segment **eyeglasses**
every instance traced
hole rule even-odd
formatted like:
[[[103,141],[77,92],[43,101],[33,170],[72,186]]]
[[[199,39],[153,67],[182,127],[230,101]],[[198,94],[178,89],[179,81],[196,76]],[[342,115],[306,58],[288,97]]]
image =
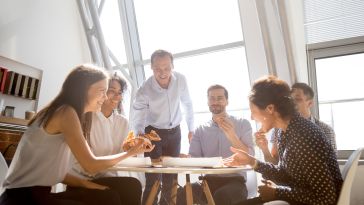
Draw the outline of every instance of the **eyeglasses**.
[[[107,95],[110,95],[114,97],[115,96],[122,96],[123,92],[122,91],[108,90],[107,93]]]

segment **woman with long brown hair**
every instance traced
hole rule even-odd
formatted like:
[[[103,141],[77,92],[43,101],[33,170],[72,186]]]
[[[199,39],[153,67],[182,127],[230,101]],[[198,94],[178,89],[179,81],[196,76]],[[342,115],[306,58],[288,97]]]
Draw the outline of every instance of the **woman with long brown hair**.
[[[150,142],[140,139],[136,146],[126,152],[100,157],[96,157],[92,152],[84,136],[84,132],[82,128],[82,120],[85,113],[98,111],[103,103],[107,98],[106,93],[108,86],[108,78],[106,73],[102,69],[89,65],[81,65],[72,70],[65,80],[60,93],[48,106],[41,110],[29,124],[29,127],[22,137],[10,167],[3,185],[6,190],[0,198],[0,205],[22,204],[122,204],[116,192],[105,187],[92,187],[91,191],[87,199],[71,198],[66,198],[61,194],[54,194],[50,193],[50,187],[61,182],[68,184],[74,180],[65,175],[69,170],[69,163],[71,151],[85,171],[92,174],[108,168],[126,158],[152,149]]]

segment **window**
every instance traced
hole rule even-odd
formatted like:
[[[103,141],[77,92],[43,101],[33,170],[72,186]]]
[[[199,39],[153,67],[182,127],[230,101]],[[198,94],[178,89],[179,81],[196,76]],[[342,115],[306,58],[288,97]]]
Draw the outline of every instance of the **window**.
[[[193,102],[196,127],[212,118],[207,105],[207,88],[214,84],[221,84],[229,90],[229,104],[227,108],[230,114],[239,116],[250,120],[247,95],[250,90],[250,84],[240,19],[238,1],[202,0],[198,1],[188,0],[184,1],[168,0],[155,0],[151,1],[133,0],[124,0],[122,1],[98,1],[99,5],[103,10],[100,15],[100,21],[107,46],[121,64],[117,66],[129,69],[129,73],[135,82],[135,88],[144,80],[143,75],[147,78],[153,74],[150,68],[150,56],[156,49],[164,49],[174,54],[174,59],[175,70],[185,75],[189,85],[191,97]],[[182,143],[181,152],[187,153],[189,146],[187,138],[187,127],[184,120],[181,125],[182,131]],[[125,12],[119,12],[119,8]]]
[[[106,44],[108,48],[117,59],[120,63],[126,63],[126,56],[125,47],[123,39],[123,35],[121,26],[118,2],[113,0],[111,1],[105,1],[104,4],[103,8],[100,15],[100,22],[105,41]],[[112,60],[111,62],[112,62],[114,66],[115,64]]]
[[[230,114],[239,116],[250,120],[250,113],[247,117],[248,103],[247,95],[250,90],[250,84],[247,66],[241,26],[238,3],[237,1],[224,1],[208,0],[194,1],[190,0],[184,1],[170,1],[165,0],[147,1],[135,0],[134,2],[140,40],[140,44],[144,62],[148,60],[150,55],[157,49],[165,49],[175,54],[174,69],[186,76],[190,93],[193,103],[195,115],[195,125],[197,126],[211,119],[211,114],[207,105],[207,88],[214,84],[220,84],[226,87],[229,92],[229,104],[227,108]],[[181,125],[182,131],[182,140],[181,153],[187,153],[189,146],[187,138],[187,129],[184,120]],[[147,79],[153,74],[149,63],[144,65],[144,71]]]
[[[214,84],[221,84],[229,91],[229,105],[226,107],[229,114],[243,117],[250,120],[250,111],[248,115],[244,110],[246,111],[248,107],[248,101],[247,97],[250,90],[250,82],[248,76],[244,48],[236,48],[234,49],[227,50],[179,59],[174,60],[175,71],[182,73],[186,76],[190,93],[193,103],[195,114],[195,122],[196,126],[211,119],[211,114],[207,105],[207,88]],[[189,145],[188,144],[187,137],[183,137],[181,153],[187,153]],[[148,78],[153,74],[149,64],[145,67],[146,77]],[[182,136],[186,136],[187,132],[187,128],[184,121],[182,127]]]
[[[178,53],[218,45],[239,41],[243,41],[238,5],[237,1],[201,0],[197,1],[193,0],[186,0],[182,1],[176,0],[155,0],[151,1],[135,0],[134,2],[138,27],[141,48],[144,58],[149,58],[153,51],[157,49],[164,49],[174,53]]]
[[[364,48],[362,43],[358,43],[351,45],[330,47],[317,49],[310,51],[311,61],[312,61],[311,72],[316,74],[311,79],[316,79],[317,91],[317,95],[319,106],[319,113],[320,119],[333,127],[336,134],[337,147],[339,151],[339,157],[344,157],[340,154],[340,150],[354,150],[363,145],[364,139],[357,132],[357,128],[362,127],[362,116],[364,116],[364,93],[362,90],[364,86],[364,82],[362,78],[364,75],[363,64],[364,66]]]
[[[362,127],[362,116],[364,116],[364,93],[361,88],[364,88],[364,80],[363,82],[364,71],[363,67],[364,63],[364,53],[357,54],[319,59],[315,60],[316,66],[317,84],[318,94],[318,98],[320,106],[320,117],[329,124],[334,127],[337,137],[337,147],[341,150],[350,150],[358,148],[358,141],[357,128]],[[345,78],[343,75],[343,70],[345,73]]]

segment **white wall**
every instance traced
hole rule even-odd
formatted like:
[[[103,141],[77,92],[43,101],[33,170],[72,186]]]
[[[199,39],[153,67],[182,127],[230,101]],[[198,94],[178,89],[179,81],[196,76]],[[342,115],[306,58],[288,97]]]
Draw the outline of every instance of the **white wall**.
[[[45,106],[59,91],[63,81],[69,70],[78,64],[86,62],[91,62],[85,37],[76,2],[75,0],[34,0],[30,1],[26,0],[0,0],[0,55],[42,70],[43,73],[39,97],[38,108]]]

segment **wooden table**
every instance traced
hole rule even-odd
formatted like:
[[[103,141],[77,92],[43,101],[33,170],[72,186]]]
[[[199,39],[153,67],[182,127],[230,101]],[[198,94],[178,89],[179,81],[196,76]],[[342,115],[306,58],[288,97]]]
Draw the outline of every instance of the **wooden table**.
[[[142,172],[149,173],[157,173],[180,174],[186,174],[186,197],[187,205],[192,205],[193,203],[192,187],[190,181],[190,174],[224,174],[239,173],[239,172],[252,170],[250,166],[232,167],[211,168],[193,167],[162,167],[158,166],[142,167],[129,167],[115,166],[109,169],[111,170],[124,171]],[[160,184],[158,179],[154,184],[146,202],[146,205],[151,205],[156,197]],[[202,187],[207,199],[209,205],[213,205],[215,204],[210,191],[206,180],[202,180]],[[172,195],[172,199],[171,204],[176,204],[177,188],[177,183],[176,179],[173,183],[173,187],[171,195]]]

